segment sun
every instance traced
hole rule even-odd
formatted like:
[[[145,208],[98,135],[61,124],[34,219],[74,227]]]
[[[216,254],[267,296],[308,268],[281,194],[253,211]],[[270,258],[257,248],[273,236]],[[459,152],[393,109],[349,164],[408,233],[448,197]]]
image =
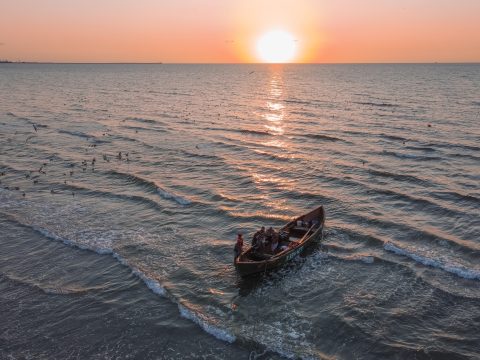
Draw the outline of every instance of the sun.
[[[263,62],[272,63],[284,63],[292,61],[296,54],[296,40],[292,34],[283,30],[273,30],[264,34],[258,39],[256,48],[259,57]]]

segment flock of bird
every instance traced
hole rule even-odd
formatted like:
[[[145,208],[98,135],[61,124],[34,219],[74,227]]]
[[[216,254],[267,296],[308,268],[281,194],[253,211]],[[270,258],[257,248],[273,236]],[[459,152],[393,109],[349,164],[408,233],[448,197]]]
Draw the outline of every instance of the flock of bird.
[[[97,162],[95,155],[93,158],[87,160],[83,159],[79,165],[74,162],[70,162],[63,166],[71,169],[63,174],[64,177],[63,182],[66,186],[72,177],[73,179],[76,167],[79,171],[86,172],[90,166],[91,172],[95,172],[95,166]],[[29,170],[24,175],[26,180],[31,181],[31,185],[39,185],[42,176],[46,176],[49,163],[43,162],[37,170]],[[4,178],[8,175],[7,170],[0,171],[0,185],[6,190],[21,192],[21,196],[25,198],[28,190],[21,188],[18,184],[18,180],[16,179],[7,182]],[[106,154],[102,154],[103,161],[109,163],[113,158],[119,161],[124,161],[128,163],[130,162],[129,153],[120,151],[114,156]],[[25,143],[37,136],[39,130],[37,124],[32,124],[35,134],[27,137]],[[52,194],[58,194],[62,192],[52,187],[49,192]],[[89,144],[87,148],[96,148],[96,144]],[[75,192],[71,190],[71,196],[75,198]],[[49,158],[49,162],[53,162],[53,158]],[[89,149],[84,149],[86,153]],[[15,183],[14,187],[11,183]],[[108,134],[102,134],[105,136]]]

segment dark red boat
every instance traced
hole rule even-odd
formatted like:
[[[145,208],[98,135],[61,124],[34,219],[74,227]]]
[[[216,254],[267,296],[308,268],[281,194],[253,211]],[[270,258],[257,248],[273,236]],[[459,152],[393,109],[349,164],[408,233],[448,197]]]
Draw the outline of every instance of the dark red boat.
[[[319,241],[323,238],[323,231],[325,220],[325,212],[322,205],[306,214],[299,216],[285,225],[279,230],[280,238],[280,247],[284,250],[271,254],[265,253],[259,254],[251,247],[240,254],[234,261],[235,267],[241,276],[245,276],[257,273],[265,272],[268,270],[276,268],[291,260],[300,254],[310,244],[314,242]]]

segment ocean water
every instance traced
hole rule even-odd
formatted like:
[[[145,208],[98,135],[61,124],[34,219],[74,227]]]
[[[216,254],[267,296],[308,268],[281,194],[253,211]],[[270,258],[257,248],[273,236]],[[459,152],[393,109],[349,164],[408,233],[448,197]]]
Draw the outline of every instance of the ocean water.
[[[120,65],[0,64],[0,358],[181,359],[480,359],[480,64],[388,65]],[[275,227],[323,203],[327,213],[325,239],[283,269],[251,279],[240,279],[233,268],[233,246],[238,230],[247,238],[262,225]]]

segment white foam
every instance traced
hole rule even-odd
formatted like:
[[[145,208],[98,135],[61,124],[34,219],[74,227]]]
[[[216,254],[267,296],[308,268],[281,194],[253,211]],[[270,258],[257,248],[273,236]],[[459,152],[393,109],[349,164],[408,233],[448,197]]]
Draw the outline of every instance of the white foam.
[[[339,259],[346,261],[360,261],[366,264],[372,264],[376,261],[374,256],[366,256],[356,255],[344,256],[337,254],[321,253],[325,258],[330,257],[336,258]]]
[[[360,261],[366,264],[373,264],[375,260],[373,256],[366,256],[352,255],[354,256],[340,257],[341,258],[345,260],[356,261]]]
[[[112,249],[108,248],[92,248],[88,246],[81,244],[76,243],[68,239],[59,236],[43,228],[33,225],[31,225],[32,228],[40,233],[46,237],[54,240],[59,241],[69,246],[75,247],[84,250],[88,250],[93,251],[101,255],[111,254],[113,253]]]
[[[142,280],[152,292],[162,296],[166,296],[166,291],[164,287],[156,280],[149,278],[143,273],[137,269],[133,269],[132,272],[137,276],[142,279]]]
[[[361,257],[360,260],[365,263],[370,264],[374,263],[374,257],[372,256],[363,256],[365,257]]]
[[[108,248],[94,249],[81,245],[75,243],[70,240],[58,236],[43,228],[35,226],[31,226],[37,231],[41,233],[45,236],[54,240],[63,242],[64,244],[86,250],[90,250],[103,255],[111,255],[123,265],[131,269],[132,273],[143,281],[150,290],[156,294],[166,298],[177,304],[181,316],[192,321],[201,327],[206,332],[223,341],[232,343],[237,339],[234,335],[225,330],[213,325],[182,305],[177,303],[175,299],[169,296],[165,288],[156,280],[149,277],[139,269],[133,266],[119,254]]]
[[[157,186],[157,191],[163,198],[167,199],[171,199],[182,205],[187,205],[191,204],[191,201],[180,196],[169,192]]]
[[[178,303],[178,306],[181,316],[194,322],[202,328],[206,332],[212,335],[218,339],[231,343],[233,343],[236,339],[236,337],[225,330],[215,326],[209,323],[188,309],[184,306]]]
[[[424,265],[441,269],[448,272],[467,279],[476,280],[480,280],[480,270],[469,269],[463,266],[454,264],[444,263],[443,261],[431,258],[411,252],[405,249],[399,247],[389,242],[384,245],[384,249],[395,253],[398,255],[406,256]]]

